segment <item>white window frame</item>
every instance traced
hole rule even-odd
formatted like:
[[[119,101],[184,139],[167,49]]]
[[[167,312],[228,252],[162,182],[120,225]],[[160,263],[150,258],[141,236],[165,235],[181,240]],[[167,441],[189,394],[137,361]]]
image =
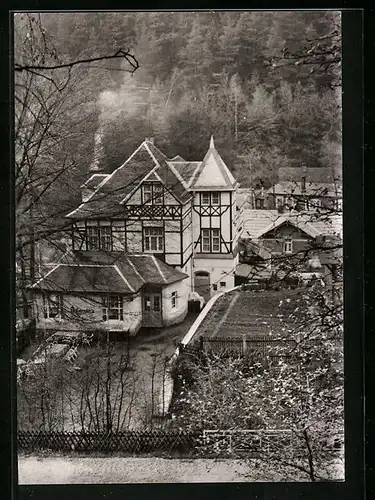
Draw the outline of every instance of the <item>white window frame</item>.
[[[214,192],[202,192],[201,195],[201,205],[207,206],[210,205],[215,206],[219,206],[221,202],[221,193],[216,191]]]
[[[177,308],[178,298],[178,296],[177,291],[175,291],[171,293],[171,307],[173,308]]]
[[[47,293],[43,295],[43,301],[44,319],[62,319],[63,303],[63,298],[62,294],[56,293]],[[52,307],[56,308],[56,313],[51,314]]]
[[[210,193],[208,192],[202,192],[201,195],[201,205],[206,205],[204,206],[210,205],[211,201]],[[206,200],[205,198],[206,196]]]
[[[89,226],[87,227],[86,238],[86,246],[88,251],[92,250],[95,251],[99,249],[99,229],[97,225],[93,226]]]
[[[215,205],[216,206],[220,205],[220,192],[212,192],[211,195],[211,205]],[[217,201],[215,198],[214,200],[214,196],[216,198],[217,196]]]
[[[164,231],[163,227],[157,226],[149,226],[143,228],[143,239],[144,251],[153,253],[154,252],[159,252],[159,253],[164,251]]]
[[[112,241],[111,226],[99,226],[99,238],[100,250],[107,251],[111,251],[112,249]]]
[[[289,254],[293,253],[293,241],[291,240],[285,240],[283,244],[283,251],[285,254]]]
[[[102,301],[103,306],[102,307],[102,315],[103,321],[111,320],[124,321],[123,306],[123,296],[119,295],[106,295],[108,296],[103,296]]]
[[[201,228],[201,247],[202,253],[220,253],[221,241],[220,229],[216,228]]]
[[[160,184],[154,184],[153,187],[153,203],[156,205],[163,205],[163,185],[159,183]]]
[[[142,187],[142,196],[143,204],[152,204],[152,184],[143,184]]]

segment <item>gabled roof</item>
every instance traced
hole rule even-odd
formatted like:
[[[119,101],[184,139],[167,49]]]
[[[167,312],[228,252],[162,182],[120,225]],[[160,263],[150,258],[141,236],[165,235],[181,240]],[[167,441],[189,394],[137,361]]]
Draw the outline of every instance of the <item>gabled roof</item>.
[[[136,293],[146,284],[164,286],[187,278],[186,274],[164,263],[152,255],[126,254],[122,252],[77,252],[54,267],[42,278],[35,283],[32,289],[71,293],[108,293],[131,294]]]
[[[291,224],[313,237],[320,235],[337,235],[342,237],[342,217],[339,215],[328,216],[316,214],[307,214],[293,211],[286,214],[281,214],[276,210],[267,210],[243,209],[243,230],[241,236],[243,238],[249,238],[256,239],[261,237],[277,227],[285,223]]]
[[[237,183],[230,171],[220,156],[215,147],[213,137],[211,137],[210,146],[208,151],[198,168],[194,179],[191,183],[190,188],[193,190],[234,190],[237,184]]]
[[[77,219],[84,218],[97,217],[99,213],[102,216],[111,217],[122,216],[123,210],[121,203],[135,189],[139,186],[146,175],[155,168],[159,176],[168,189],[179,201],[183,203],[189,199],[191,195],[187,192],[180,180],[171,169],[167,162],[167,158],[154,144],[149,141],[145,140],[125,162],[102,181],[97,187],[93,194],[83,203],[76,209],[66,216]]]
[[[305,233],[313,238],[317,237],[321,234],[309,221],[303,218],[297,217],[299,216],[292,217],[288,214],[287,214],[280,217],[261,230],[256,236],[256,238],[259,238],[279,227],[285,224],[290,224],[299,229]]]

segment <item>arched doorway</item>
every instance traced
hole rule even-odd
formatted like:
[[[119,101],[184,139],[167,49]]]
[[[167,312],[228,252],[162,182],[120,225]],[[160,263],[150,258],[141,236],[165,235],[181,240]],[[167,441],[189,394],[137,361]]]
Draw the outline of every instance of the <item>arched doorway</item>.
[[[205,299],[206,303],[210,298],[210,274],[206,271],[197,271],[194,275],[194,290]]]

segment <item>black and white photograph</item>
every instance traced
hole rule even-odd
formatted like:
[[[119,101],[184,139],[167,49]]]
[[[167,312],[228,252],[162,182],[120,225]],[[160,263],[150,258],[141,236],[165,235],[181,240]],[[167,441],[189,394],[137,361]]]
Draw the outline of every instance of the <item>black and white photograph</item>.
[[[15,323],[18,485],[67,484],[345,482],[342,125],[342,12],[333,10],[185,11],[13,12],[15,265]]]

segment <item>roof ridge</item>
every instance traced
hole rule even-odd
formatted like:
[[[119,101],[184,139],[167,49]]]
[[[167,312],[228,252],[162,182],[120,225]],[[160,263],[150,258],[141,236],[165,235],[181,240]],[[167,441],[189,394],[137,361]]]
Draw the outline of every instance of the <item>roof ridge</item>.
[[[154,255],[151,255],[152,258],[162,278],[164,282],[167,282],[167,280],[162,270],[161,269],[160,265],[158,261]]]
[[[146,280],[143,277],[139,272],[135,265],[134,264],[131,260],[131,256],[128,255],[127,257],[128,261],[129,262],[131,266],[134,270],[142,280],[145,284]],[[138,256],[138,254],[136,254],[132,256]],[[144,256],[140,254],[139,256]]]
[[[42,277],[36,281],[32,286],[31,284],[31,288],[36,287],[36,285],[47,278],[47,276],[48,276],[60,266],[63,264],[59,263],[49,271]]]
[[[167,162],[169,168],[172,169],[173,172],[178,179],[183,185],[185,189],[188,189],[189,186],[188,185],[184,180],[180,174],[172,164],[171,163],[173,162]]]
[[[143,143],[147,149],[152,158],[158,167],[160,168],[160,164],[158,160],[157,160],[155,156],[152,152],[146,140],[144,141],[143,142]]]
[[[135,289],[131,286],[129,282],[125,277],[117,265],[116,263],[114,266],[115,269],[123,280],[124,282],[129,288],[131,290],[134,292],[135,292]]]

